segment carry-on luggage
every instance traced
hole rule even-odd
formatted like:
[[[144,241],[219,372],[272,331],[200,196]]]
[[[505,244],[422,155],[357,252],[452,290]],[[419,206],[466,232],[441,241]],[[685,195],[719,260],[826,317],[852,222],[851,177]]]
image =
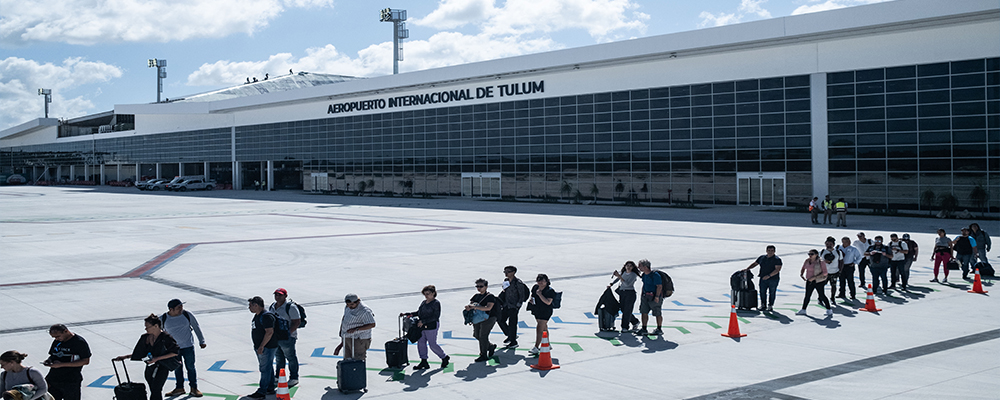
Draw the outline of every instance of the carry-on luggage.
[[[113,367],[115,371],[116,380],[118,381],[118,385],[114,387],[115,400],[148,400],[145,383],[131,382],[131,381],[127,371],[127,367],[125,364],[125,360],[121,360],[126,378],[126,382],[123,383],[120,379],[115,361],[113,360]]]
[[[960,270],[961,266],[961,265],[957,260],[957,259],[952,258],[947,264],[947,269],[950,270]]]
[[[343,393],[363,391],[366,387],[366,364],[364,360],[352,359],[348,359],[345,352],[345,359],[338,361],[337,366],[337,386],[339,391]],[[352,353],[357,348],[352,344]]]
[[[399,336],[396,338],[389,341],[385,342],[386,363],[389,368],[402,368],[408,364],[408,347],[409,341],[404,335],[402,324],[402,320],[410,317],[404,316],[399,318]],[[411,326],[410,329],[419,329],[415,326]]]
[[[737,309],[744,310],[750,310],[758,307],[758,295],[752,280],[753,276],[752,272],[744,270],[740,270],[731,275],[731,287],[732,291],[731,295],[732,303]]]
[[[974,269],[978,269],[981,277],[995,277],[995,271],[993,267],[987,262],[980,261],[974,265]]]
[[[599,330],[603,332],[606,331],[615,331],[615,321],[620,310],[620,304],[611,288],[606,288],[599,301],[595,309],[595,314],[597,315],[599,322]]]

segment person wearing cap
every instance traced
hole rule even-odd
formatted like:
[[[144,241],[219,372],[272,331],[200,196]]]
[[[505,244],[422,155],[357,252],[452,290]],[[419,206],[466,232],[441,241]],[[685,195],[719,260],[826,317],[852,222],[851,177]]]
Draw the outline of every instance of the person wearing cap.
[[[183,302],[178,299],[173,299],[168,302],[168,311],[160,316],[164,331],[174,338],[179,348],[178,353],[183,362],[174,372],[176,383],[174,390],[165,394],[169,396],[177,396],[185,394],[184,384],[185,376],[183,371],[187,368],[187,376],[191,390],[191,397],[203,397],[202,392],[198,389],[195,362],[194,342],[192,332],[197,335],[201,349],[206,348],[206,342],[197,320],[193,314],[183,308]]]
[[[297,305],[292,301],[287,299],[288,295],[287,290],[283,288],[277,288],[273,294],[275,301],[269,306],[268,311],[275,313],[277,317],[288,321],[289,329],[288,339],[283,340],[279,339],[275,355],[276,364],[275,371],[275,377],[279,376],[281,369],[285,368],[287,359],[288,369],[288,386],[293,387],[297,385],[299,377],[299,364],[297,358],[295,346],[297,339],[297,330],[301,324],[301,316]]]
[[[875,236],[874,243],[866,250],[865,255],[870,258],[869,268],[872,276],[872,287],[873,293],[878,293],[880,287],[879,282],[881,280],[882,295],[888,295],[888,279],[886,274],[889,266],[890,253],[891,251],[889,247],[883,244],[883,236]]]
[[[366,355],[371,343],[371,332],[376,325],[374,313],[367,305],[363,304],[357,294],[350,293],[345,296],[345,307],[340,330],[341,343],[334,349],[334,355],[339,355],[340,350],[343,349],[345,359],[366,360]]]
[[[857,263],[858,274],[860,283],[859,288],[866,289],[865,269],[871,262],[871,257],[867,254],[868,248],[874,244],[871,239],[867,239],[864,232],[860,232],[857,234],[857,238],[852,244],[862,256],[861,260]]]
[[[254,314],[251,325],[251,336],[257,358],[260,375],[258,389],[246,397],[253,399],[263,399],[269,394],[274,394],[276,386],[273,380],[273,372],[274,356],[278,345],[275,333],[277,322],[276,317],[273,313],[267,312],[263,299],[259,295],[248,299],[248,310]]]
[[[502,290],[498,296],[501,305],[500,316],[497,323],[501,330],[506,336],[505,342],[507,348],[514,349],[518,347],[517,336],[518,320],[518,313],[523,304],[522,299],[529,297],[530,295],[528,287],[520,279],[515,276],[517,270],[516,266],[508,265],[503,270],[505,278],[502,284]]]
[[[837,284],[840,277],[841,270],[844,262],[844,253],[836,248],[836,239],[831,236],[826,238],[825,243],[825,247],[820,252],[820,257],[825,263],[828,276],[827,280],[830,285],[830,294],[829,299],[835,303],[837,291]]]

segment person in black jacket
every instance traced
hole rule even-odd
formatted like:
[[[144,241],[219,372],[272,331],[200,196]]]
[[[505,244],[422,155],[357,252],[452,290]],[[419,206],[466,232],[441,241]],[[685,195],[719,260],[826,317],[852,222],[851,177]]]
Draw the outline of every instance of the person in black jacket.
[[[162,400],[163,396],[162,390],[169,374],[179,366],[181,361],[178,356],[179,348],[174,338],[163,330],[159,317],[151,313],[144,321],[146,333],[140,337],[131,353],[114,358],[113,361],[121,361],[127,359],[146,362],[145,378],[150,391],[150,400]]]
[[[440,303],[436,298],[436,287],[433,285],[427,285],[422,290],[425,300],[421,302],[417,312],[403,313],[399,316],[415,315],[419,318],[416,327],[410,328],[422,330],[420,338],[417,342],[418,351],[421,361],[418,365],[414,366],[413,370],[418,370],[429,369],[428,358],[428,344],[431,349],[441,360],[441,369],[446,368],[449,364],[450,358],[437,343],[437,336],[441,311],[441,307]]]

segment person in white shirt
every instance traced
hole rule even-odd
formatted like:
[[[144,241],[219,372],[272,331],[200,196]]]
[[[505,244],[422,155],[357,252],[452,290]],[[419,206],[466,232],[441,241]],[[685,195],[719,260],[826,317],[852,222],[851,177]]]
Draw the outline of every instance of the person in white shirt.
[[[865,269],[871,262],[870,256],[865,255],[869,247],[875,243],[871,239],[867,239],[864,232],[859,232],[857,235],[858,240],[855,240],[851,246],[855,247],[863,256],[857,265],[860,284],[859,288],[866,289]]]
[[[843,255],[842,263],[839,276],[840,286],[839,293],[837,297],[842,299],[846,299],[845,292],[849,288],[851,300],[856,300],[856,290],[854,284],[854,271],[856,266],[860,263],[863,258],[862,254],[856,247],[852,245],[850,238],[845,236],[841,240],[842,244],[836,247]]]
[[[836,288],[841,270],[841,266],[843,257],[843,253],[836,248],[836,239],[832,237],[828,237],[825,241],[825,248],[820,253],[820,258],[826,263],[831,292],[830,293],[830,299],[835,299],[836,295]]]

